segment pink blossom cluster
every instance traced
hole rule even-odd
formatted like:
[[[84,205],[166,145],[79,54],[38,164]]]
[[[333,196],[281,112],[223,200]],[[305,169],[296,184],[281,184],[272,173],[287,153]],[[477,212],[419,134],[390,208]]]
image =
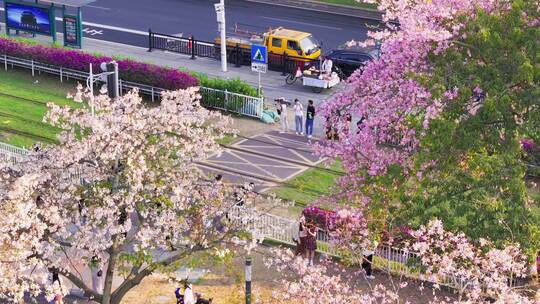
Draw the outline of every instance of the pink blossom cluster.
[[[272,255],[266,259],[266,266],[280,273],[279,288],[274,293],[274,298],[280,303],[298,303],[302,304],[323,303],[341,304],[356,303],[364,304],[379,303],[409,303],[408,300],[417,299],[422,295],[433,295],[424,303],[439,304],[463,304],[476,303],[480,304],[495,303],[535,304],[539,302],[528,297],[518,289],[509,284],[526,273],[526,259],[518,245],[509,244],[503,248],[496,248],[487,240],[481,240],[477,243],[471,241],[462,234],[455,234],[444,229],[440,221],[435,220],[417,230],[403,229],[414,238],[409,244],[409,249],[418,254],[422,267],[419,274],[421,279],[435,282],[434,287],[427,284],[414,285],[412,280],[402,277],[386,275],[379,272],[377,276],[384,276],[385,285],[374,284],[364,281],[361,270],[343,266],[339,263],[325,260],[313,266],[309,266],[308,261],[300,257],[296,257],[289,250],[275,249]],[[439,291],[442,284],[455,286],[457,292],[453,295],[440,295]],[[404,295],[406,287],[408,294],[417,294],[413,299]],[[362,257],[362,248],[358,247],[357,254]]]
[[[417,79],[421,77],[430,77],[431,64],[427,55],[440,53],[454,46],[454,41],[461,38],[465,17],[473,19],[479,9],[488,11],[504,8],[508,5],[508,1],[482,0],[442,0],[424,1],[402,0],[377,0],[380,10],[385,11],[384,19],[389,22],[394,21],[400,24],[387,23],[385,29],[369,33],[371,39],[360,44],[379,44],[381,51],[381,57],[370,62],[361,70],[356,71],[347,81],[347,87],[335,95],[318,109],[327,120],[327,125],[336,128],[340,134],[338,141],[324,141],[318,148],[319,154],[341,159],[348,174],[342,183],[349,185],[361,185],[366,182],[366,178],[385,174],[390,166],[399,165],[406,173],[411,167],[411,154],[418,149],[419,137],[423,133],[417,129],[418,122],[424,128],[428,127],[431,120],[436,119],[447,103],[456,98],[458,93],[455,88],[450,89],[439,98],[434,98],[429,91]],[[346,118],[350,114],[358,123],[358,131],[350,132]],[[472,115],[478,110],[479,104],[470,109]]]
[[[409,248],[418,253],[425,268],[424,277],[437,282],[448,281],[459,291],[460,299],[466,299],[475,303],[483,303],[486,297],[499,299],[499,303],[534,303],[524,296],[514,287],[516,279],[525,277],[527,273],[527,258],[521,251],[519,244],[509,244],[501,249],[495,247],[489,240],[481,239],[476,243],[471,242],[463,233],[454,233],[444,230],[442,221],[434,220],[411,234],[416,238]]]

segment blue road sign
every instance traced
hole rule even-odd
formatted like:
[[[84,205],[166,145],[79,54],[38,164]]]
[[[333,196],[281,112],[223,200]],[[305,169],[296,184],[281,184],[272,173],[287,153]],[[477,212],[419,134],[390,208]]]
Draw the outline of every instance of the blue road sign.
[[[267,50],[266,46],[258,45],[252,45],[251,50],[251,63],[267,64]]]

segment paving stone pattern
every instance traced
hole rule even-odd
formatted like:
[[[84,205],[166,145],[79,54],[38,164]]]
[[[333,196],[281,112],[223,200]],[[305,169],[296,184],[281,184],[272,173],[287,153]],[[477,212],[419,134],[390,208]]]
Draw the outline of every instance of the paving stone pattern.
[[[220,155],[213,156],[200,165],[204,171],[214,174],[222,174],[226,181],[235,183],[254,182],[258,191],[286,181],[308,169],[319,164],[323,160],[314,154],[313,145],[314,141],[310,140],[303,136],[296,135],[292,133],[281,133],[277,131],[270,131],[265,133],[240,140],[230,146]]]

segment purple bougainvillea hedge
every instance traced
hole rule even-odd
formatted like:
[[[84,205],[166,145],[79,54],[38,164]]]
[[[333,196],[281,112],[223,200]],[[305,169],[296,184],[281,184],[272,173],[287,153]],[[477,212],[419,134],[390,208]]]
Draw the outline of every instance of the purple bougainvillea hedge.
[[[89,71],[89,64],[92,63],[94,67],[98,69],[101,63],[113,60],[112,58],[103,56],[97,56],[77,50],[71,50],[46,46],[37,44],[30,44],[5,38],[0,38],[0,55],[7,55],[36,61],[42,63],[80,71]],[[119,77],[123,80],[144,84],[171,90],[182,89],[199,85],[198,80],[189,74],[176,69],[168,68],[146,63],[143,63],[128,59],[116,60],[119,68]]]

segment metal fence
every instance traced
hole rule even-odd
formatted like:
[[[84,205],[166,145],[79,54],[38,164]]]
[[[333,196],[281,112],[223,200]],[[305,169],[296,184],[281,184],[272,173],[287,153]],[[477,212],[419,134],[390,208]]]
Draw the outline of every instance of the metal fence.
[[[193,59],[197,57],[205,57],[220,60],[220,45],[212,42],[197,40],[192,37],[187,38],[158,33],[149,30],[148,35],[148,50],[151,51],[155,49],[188,55]],[[300,57],[283,54],[268,53],[268,69],[281,72],[284,74],[295,72],[299,67],[302,68],[307,65],[315,65],[319,64],[319,60],[308,59]],[[240,43],[232,47],[228,44],[227,51],[227,60],[231,63],[237,66],[247,65],[251,65],[251,49],[240,46]]]
[[[218,90],[210,88],[201,87],[199,91],[202,96],[202,99],[201,103],[206,107],[219,109],[237,113],[241,113],[247,116],[255,117],[259,118],[262,117],[263,107],[263,99],[235,93],[231,93],[227,91]]]
[[[206,107],[224,110],[252,117],[261,118],[264,105],[264,98],[260,97],[255,97],[204,87],[200,87],[200,92],[202,96],[201,104]],[[4,69],[8,71],[8,67],[18,67],[31,70],[32,76],[43,73],[42,72],[58,76],[61,83],[65,80],[73,79],[85,81],[89,76],[88,72],[64,68],[31,60],[10,56],[5,55],[0,59],[3,61]],[[124,93],[136,88],[143,94],[150,97],[153,102],[159,100],[162,93],[165,89],[127,81],[119,79],[120,92]]]
[[[0,160],[12,164],[14,164],[22,160],[29,152],[28,150],[17,147],[7,144],[0,142]]]
[[[392,247],[385,245],[379,245],[374,252],[373,267],[390,274],[394,274],[438,284],[459,290],[463,290],[469,282],[458,276],[450,276],[439,278],[431,276],[424,276],[420,256],[416,253],[405,249]],[[288,245],[295,245],[293,239],[297,236],[299,224],[297,221],[260,211],[253,208],[248,208],[244,206],[235,206],[227,213],[227,217],[244,229],[252,233],[254,237],[271,240]],[[4,143],[0,143],[0,160],[7,160],[13,163],[20,161],[26,157],[30,152],[27,150],[12,146]],[[332,245],[332,241],[330,235],[325,231],[319,231],[317,237],[317,251],[321,253],[339,257],[339,253]],[[76,169],[67,177],[84,184],[84,177],[81,169]],[[516,282],[511,280],[509,283],[515,286]],[[362,257],[355,263],[360,264]]]
[[[192,58],[199,57],[219,58],[220,50],[214,43],[200,40],[197,40],[192,36],[188,38],[180,37],[164,34],[153,32],[150,28],[148,33],[149,41],[149,47],[148,51],[155,49],[163,50],[192,56]]]

